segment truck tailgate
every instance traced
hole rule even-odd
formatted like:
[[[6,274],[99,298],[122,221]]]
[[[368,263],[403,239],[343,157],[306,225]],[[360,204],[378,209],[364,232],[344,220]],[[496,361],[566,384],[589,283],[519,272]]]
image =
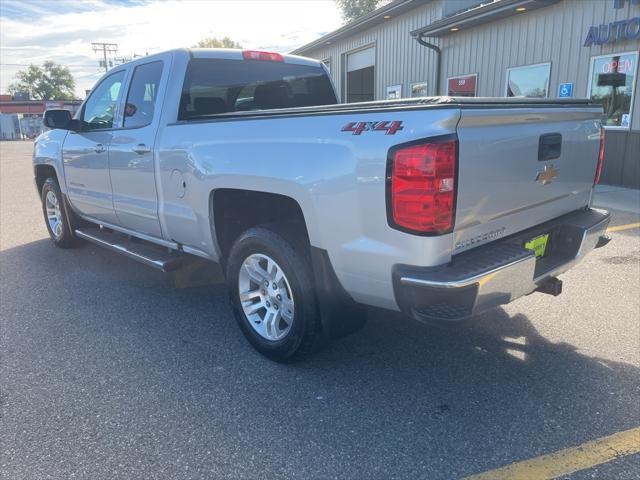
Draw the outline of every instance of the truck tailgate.
[[[532,107],[463,108],[457,130],[459,145],[458,193],[454,237],[454,252],[458,253],[473,247],[523,230],[583,207],[589,204],[599,154],[601,109],[592,105],[569,105],[559,106],[541,105]]]

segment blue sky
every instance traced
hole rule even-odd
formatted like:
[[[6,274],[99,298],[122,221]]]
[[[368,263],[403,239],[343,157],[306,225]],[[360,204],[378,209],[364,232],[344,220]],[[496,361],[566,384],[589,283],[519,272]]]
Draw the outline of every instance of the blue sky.
[[[97,5],[128,6],[139,4],[150,3],[146,0],[105,0],[101,2],[95,2],[91,0],[19,0],[2,0],[0,3],[0,10],[2,17],[17,20],[24,20],[37,19],[49,15],[53,12],[66,13],[92,11]]]
[[[0,93],[5,93],[7,87],[14,79],[15,73],[30,63],[41,64],[48,59],[69,66],[76,80],[78,95],[83,95],[104,72],[98,65],[99,55],[91,49],[91,42],[118,43],[117,57],[129,57],[181,47],[189,47],[204,37],[231,37],[248,48],[287,52],[341,26],[341,17],[333,0],[83,0],[0,0]]]

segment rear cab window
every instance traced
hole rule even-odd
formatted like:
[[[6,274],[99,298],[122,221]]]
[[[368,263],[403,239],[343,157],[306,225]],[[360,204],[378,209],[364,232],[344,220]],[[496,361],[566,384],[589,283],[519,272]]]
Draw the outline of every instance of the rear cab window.
[[[275,61],[196,58],[189,62],[181,97],[178,120],[184,120],[205,116],[235,112],[336,104],[337,102],[333,88],[325,71],[321,66],[293,64]]]

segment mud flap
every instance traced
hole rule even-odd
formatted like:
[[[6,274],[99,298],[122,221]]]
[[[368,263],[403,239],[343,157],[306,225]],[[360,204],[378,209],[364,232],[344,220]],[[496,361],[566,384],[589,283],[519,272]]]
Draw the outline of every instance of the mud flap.
[[[311,255],[318,302],[323,330],[323,334],[327,340],[343,337],[359,330],[366,324],[367,316],[367,309],[355,302],[342,286],[333,269],[326,250],[311,246]]]

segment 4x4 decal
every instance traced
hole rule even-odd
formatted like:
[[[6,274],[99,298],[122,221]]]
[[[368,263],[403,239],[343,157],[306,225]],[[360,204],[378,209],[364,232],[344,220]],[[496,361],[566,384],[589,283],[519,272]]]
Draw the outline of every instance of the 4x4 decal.
[[[341,131],[346,132],[352,132],[353,135],[359,135],[365,131],[382,131],[386,132],[386,135],[393,135],[398,131],[403,129],[402,125],[402,121],[380,121],[378,122],[351,122],[344,126]]]

